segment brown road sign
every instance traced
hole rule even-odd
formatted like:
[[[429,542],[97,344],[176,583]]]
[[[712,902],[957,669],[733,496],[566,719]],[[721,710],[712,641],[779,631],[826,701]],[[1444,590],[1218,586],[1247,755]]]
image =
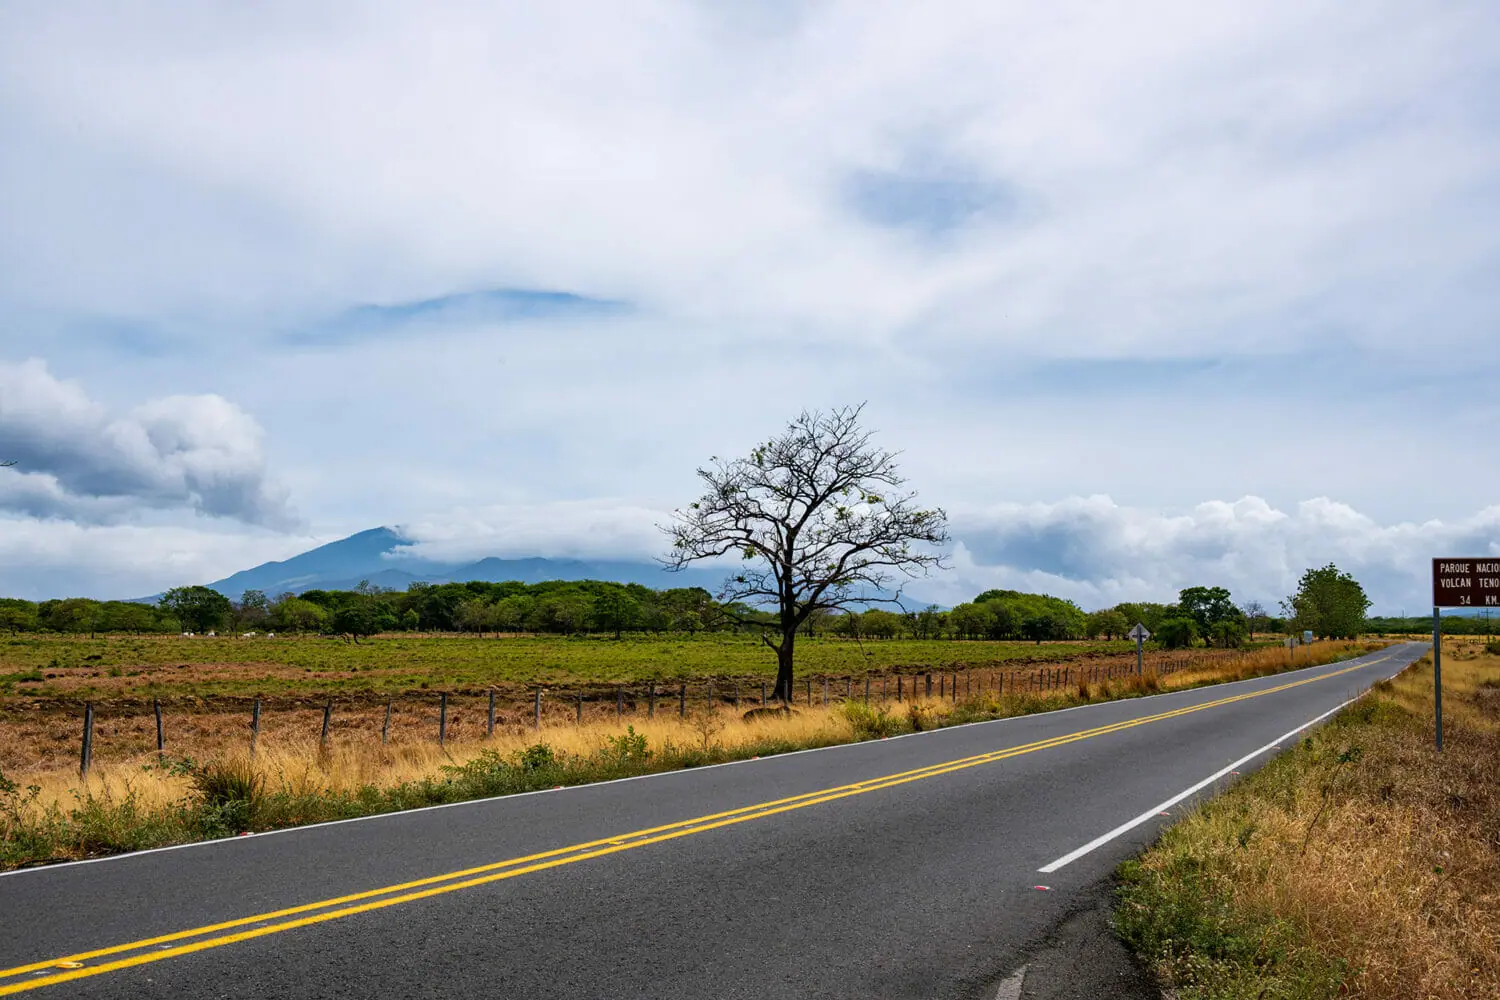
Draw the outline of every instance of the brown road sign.
[[[1484,558],[1439,558],[1433,560],[1433,607],[1500,607],[1500,557]]]

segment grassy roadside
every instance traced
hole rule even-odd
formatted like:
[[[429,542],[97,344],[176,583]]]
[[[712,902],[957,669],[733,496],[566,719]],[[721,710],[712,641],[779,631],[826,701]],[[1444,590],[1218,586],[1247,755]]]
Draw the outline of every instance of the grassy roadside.
[[[1184,1000],[1239,997],[1320,998],[1491,998],[1500,996],[1500,791],[1494,776],[1500,760],[1500,645],[1458,640],[1444,643],[1445,752],[1434,750],[1431,658],[1376,689],[1252,776],[1168,829],[1155,847],[1121,868],[1122,886],[1116,921],[1119,932]]]
[[[12,781],[0,776],[0,868],[10,868],[512,793],[674,770],[1018,715],[1276,673],[1287,668],[1282,657],[1269,651],[1159,677],[1155,674],[1040,693],[986,694],[963,701],[930,700],[867,706],[859,701],[746,720],[728,711],[702,710],[681,720],[665,714],[631,724],[544,725],[540,732],[524,729],[499,731],[494,738],[440,748],[428,743],[382,745],[371,741],[323,746],[311,739],[267,740],[253,759],[241,752],[219,753],[210,758],[170,757],[102,766],[81,781],[75,772],[51,771]],[[1374,643],[1329,644],[1316,647],[1316,662],[1336,662],[1380,646]]]

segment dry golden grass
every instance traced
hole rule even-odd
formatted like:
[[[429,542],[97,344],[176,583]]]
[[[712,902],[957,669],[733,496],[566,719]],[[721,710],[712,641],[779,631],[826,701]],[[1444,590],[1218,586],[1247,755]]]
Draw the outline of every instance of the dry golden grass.
[[[377,740],[341,740],[322,747],[314,736],[262,734],[253,758],[245,748],[218,753],[214,759],[251,763],[267,791],[283,791],[294,794],[353,793],[367,786],[386,787],[440,777],[444,766],[462,765],[489,751],[507,756],[542,742],[560,756],[590,756],[630,728],[655,748],[670,744],[688,747],[712,745],[731,752],[768,739],[809,746],[847,742],[855,737],[841,704],[745,720],[731,711],[698,711],[684,718],[666,714],[621,724],[548,724],[539,729],[513,727],[497,731],[493,738],[454,742],[440,748],[435,742],[401,741],[382,746]],[[164,807],[182,799],[193,787],[189,776],[157,765],[154,753],[130,760],[97,766],[82,780],[76,770],[51,769],[24,774],[17,780],[40,788],[30,808],[44,810],[52,804],[67,806],[79,795],[120,802],[131,792],[144,808]],[[937,714],[947,707],[923,700]]]
[[[836,691],[830,705],[798,705],[793,714],[744,719],[729,705],[710,712],[699,702],[681,719],[675,699],[662,698],[655,717],[629,712],[617,720],[614,704],[591,706],[580,726],[571,705],[553,705],[540,730],[529,726],[529,715],[513,710],[501,713],[494,738],[487,737],[487,704],[480,698],[450,699],[448,739],[443,747],[436,745],[436,706],[402,706],[392,715],[390,743],[380,744],[384,707],[337,707],[326,746],[320,746],[321,708],[305,708],[265,714],[253,762],[266,790],[295,794],[354,793],[367,786],[384,787],[441,777],[443,767],[461,765],[490,750],[507,756],[535,743],[547,743],[557,754],[587,756],[631,727],[653,746],[714,746],[734,755],[743,747],[774,740],[786,745],[819,746],[858,739]],[[0,760],[32,762],[5,772],[18,784],[40,788],[28,809],[65,808],[82,796],[117,803],[133,792],[138,805],[156,809],[181,800],[192,788],[188,776],[157,765],[151,715],[102,716],[96,730],[96,763],[86,779],[79,779],[76,760],[77,720],[48,728],[40,718],[35,727],[0,726]],[[980,718],[998,718],[1275,673],[1292,665],[1284,648],[1237,653],[1185,653],[1175,672],[1101,680],[1107,668],[1099,663],[1060,665],[1074,680],[1048,690],[1027,690],[996,697],[991,690],[962,699],[917,696],[924,728]],[[248,760],[248,720],[216,713],[169,717],[168,761]],[[1369,644],[1329,642],[1314,647],[1313,662],[1327,662],[1373,647]],[[909,725],[910,688],[903,703],[885,702],[896,723]],[[1294,666],[1306,666],[1304,649]],[[873,688],[878,711],[880,687]]]
[[[1500,998],[1500,793],[1495,778],[1500,759],[1500,657],[1482,654],[1482,645],[1460,639],[1444,643],[1445,752],[1434,750],[1432,666],[1427,658],[1236,789],[1175,826],[1142,861],[1142,884],[1129,875],[1125,906],[1150,898],[1153,913],[1122,914],[1124,920],[1169,921],[1165,913],[1213,907],[1215,896],[1228,901],[1227,912],[1208,921],[1221,928],[1194,946],[1190,920],[1175,931],[1190,945],[1163,965],[1186,985],[1183,996],[1254,995],[1301,997],[1348,995],[1377,1000]],[[1278,941],[1284,967],[1275,983],[1245,959],[1212,965],[1223,927],[1237,924],[1247,936]]]

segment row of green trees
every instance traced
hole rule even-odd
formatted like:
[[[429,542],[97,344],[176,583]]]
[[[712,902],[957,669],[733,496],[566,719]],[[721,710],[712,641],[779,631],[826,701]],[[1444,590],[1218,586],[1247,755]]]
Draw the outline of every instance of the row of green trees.
[[[693,632],[725,625],[724,609],[701,587],[657,591],[640,585],[597,581],[556,581],[537,583],[471,581],[466,583],[414,584],[406,591],[388,590],[363,584],[353,590],[308,590],[299,595],[285,593],[272,600],[260,591],[246,591],[236,603],[207,587],[179,588],[168,592],[160,602],[189,630],[200,632],[221,628],[243,631],[319,632],[355,637],[393,631],[589,633],[593,632]]]
[[[1369,601],[1361,585],[1351,576],[1330,565],[1305,571],[1294,593],[1281,602],[1283,617],[1272,616],[1257,600],[1237,606],[1228,588],[1196,586],[1180,590],[1177,603],[1125,602],[1086,614],[1070,600],[998,590],[988,591],[946,613],[946,631],[957,637],[1002,639],[1023,638],[1037,641],[1078,638],[1121,638],[1137,623],[1144,625],[1162,646],[1181,649],[1202,643],[1223,648],[1239,646],[1256,632],[1297,633],[1309,630],[1321,638],[1352,638],[1365,630]]]
[[[1477,635],[1489,637],[1500,634],[1500,614],[1488,616],[1481,612],[1477,615],[1444,615],[1441,620],[1442,629],[1445,635]],[[1380,635],[1403,634],[1430,635],[1433,624],[1431,615],[1411,617],[1380,616],[1368,618],[1366,625],[1367,631]]]
[[[237,602],[206,586],[184,587],[167,592],[157,605],[76,598],[39,602],[0,598],[0,629],[14,632],[113,633],[264,631],[336,634],[354,638],[390,631],[585,633],[653,633],[762,628],[775,622],[771,613],[718,602],[701,587],[657,591],[640,585],[597,581],[555,581],[535,584],[476,582],[414,585],[401,592],[363,585],[352,590],[314,590],[271,598],[256,590],[246,591]],[[1364,619],[1369,603],[1357,581],[1332,565],[1305,573],[1296,592],[1282,603],[1283,617],[1270,616],[1256,601],[1237,606],[1226,587],[1193,587],[1182,590],[1176,604],[1126,602],[1088,613],[1066,598],[991,589],[947,611],[934,606],[908,612],[878,608],[840,613],[822,611],[809,615],[800,628],[803,635],[829,634],[863,639],[916,638],[988,639],[1045,641],[1123,637],[1134,624],[1142,623],[1163,646],[1182,647],[1204,643],[1224,647],[1238,646],[1253,632],[1312,632],[1325,637],[1354,636],[1367,629],[1385,632],[1424,631],[1429,619]],[[1484,619],[1449,618],[1444,625],[1453,633],[1488,630]]]
[[[1228,589],[1220,587],[1193,587],[1181,590],[1177,604],[1126,602],[1088,614],[1071,601],[1043,595],[1033,595],[1010,591],[989,591],[949,611],[950,630],[957,636],[967,638],[1050,640],[1067,639],[1123,638],[1135,624],[1143,624],[1163,646],[1184,647],[1203,641],[1225,647],[1241,645],[1252,631],[1268,631],[1285,625],[1268,614],[1256,603],[1237,608]]]
[[[170,611],[162,607],[124,601],[99,601],[83,598],[72,598],[34,602],[12,598],[0,598],[0,630],[12,632],[107,633],[166,633],[179,631],[180,623]]]

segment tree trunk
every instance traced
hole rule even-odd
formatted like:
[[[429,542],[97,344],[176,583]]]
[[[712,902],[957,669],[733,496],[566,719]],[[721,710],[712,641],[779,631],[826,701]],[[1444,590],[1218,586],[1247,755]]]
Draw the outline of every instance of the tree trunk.
[[[782,643],[777,651],[778,671],[773,697],[790,704],[792,698],[793,670],[793,655],[795,635],[795,628],[783,631]]]

